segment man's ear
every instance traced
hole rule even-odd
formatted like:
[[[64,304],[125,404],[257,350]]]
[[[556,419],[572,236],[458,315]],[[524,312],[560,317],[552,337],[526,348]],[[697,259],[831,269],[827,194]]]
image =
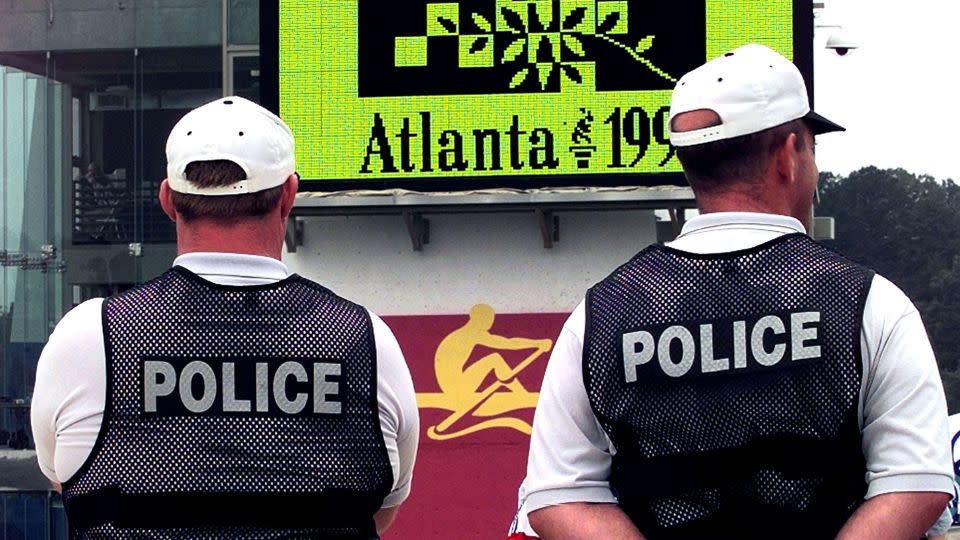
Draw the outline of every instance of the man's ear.
[[[177,222],[178,215],[174,204],[172,200],[172,190],[169,186],[168,180],[164,179],[161,184],[158,197],[161,207],[166,215],[173,221]]]
[[[299,184],[299,176],[295,173],[289,176],[283,185],[282,190],[280,206],[281,214],[281,218],[285,221],[291,212],[294,204]]]
[[[797,140],[797,133],[790,133],[782,143],[775,149],[774,162],[778,178],[787,183],[792,184],[797,175],[796,169],[799,158],[796,148]]]

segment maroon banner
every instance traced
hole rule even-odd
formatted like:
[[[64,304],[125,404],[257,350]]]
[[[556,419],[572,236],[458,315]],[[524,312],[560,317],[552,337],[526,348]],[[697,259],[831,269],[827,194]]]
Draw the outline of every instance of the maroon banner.
[[[548,356],[568,314],[497,314],[490,306],[478,304],[466,315],[391,316],[383,318],[395,334],[404,353],[414,381],[421,420],[420,446],[411,495],[402,507],[397,520],[384,539],[504,539],[516,509],[517,489],[524,476],[533,414]]]

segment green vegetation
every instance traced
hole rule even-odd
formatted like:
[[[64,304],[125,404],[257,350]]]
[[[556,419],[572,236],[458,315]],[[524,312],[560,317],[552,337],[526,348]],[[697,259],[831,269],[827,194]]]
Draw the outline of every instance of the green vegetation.
[[[922,316],[936,354],[944,384],[950,413],[960,412],[960,186],[951,180],[940,181],[928,176],[917,176],[901,169],[880,169],[867,166],[843,178],[827,173],[821,174],[821,203],[817,209],[817,215],[836,217],[836,240],[829,243],[853,260],[871,267],[898,285],[912,299]]]

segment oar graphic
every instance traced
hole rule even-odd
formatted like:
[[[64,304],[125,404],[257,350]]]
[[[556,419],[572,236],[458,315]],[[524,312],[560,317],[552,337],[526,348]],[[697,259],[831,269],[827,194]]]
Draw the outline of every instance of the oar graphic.
[[[481,406],[498,390],[512,381],[547,350],[538,349],[511,370],[505,380],[496,380],[483,390],[474,402],[468,406],[456,411],[437,425],[428,427],[427,432],[432,439],[444,440],[472,433],[490,427],[512,427],[521,431],[526,431],[518,427],[518,423],[525,427],[529,426],[524,422],[515,418],[496,418],[487,420],[453,433],[447,433],[448,429],[460,419],[476,410]]]

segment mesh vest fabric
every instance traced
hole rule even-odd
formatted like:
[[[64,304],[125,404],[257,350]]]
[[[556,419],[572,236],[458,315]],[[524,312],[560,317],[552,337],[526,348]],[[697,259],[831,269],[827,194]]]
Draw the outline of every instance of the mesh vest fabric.
[[[93,451],[83,467],[64,486],[64,499],[73,538],[323,538],[368,539],[377,537],[373,517],[394,481],[378,416],[375,347],[371,322],[365,309],[336,296],[327,289],[296,275],[271,285],[240,287],[215,285],[177,266],[154,280],[105,301],[102,312],[107,363],[107,398],[101,430]],[[316,414],[309,404],[294,414],[286,414],[261,399],[308,395],[313,404],[323,401],[300,379],[288,374],[271,388],[257,382],[235,387],[246,389],[247,411],[227,410],[226,366],[230,363],[231,379],[252,381],[254,367],[274,374],[284,365],[338,365],[337,414]],[[151,410],[145,387],[152,382],[145,365],[163,361],[182,369],[188,362],[208,363],[217,374],[216,403],[203,412]],[[198,385],[204,377],[192,377],[183,388],[169,389],[161,404],[208,395]],[[250,388],[265,389],[254,398]]]
[[[695,255],[657,246],[647,248],[588,291],[583,366],[586,389],[596,417],[615,447],[610,484],[621,506],[647,538],[833,538],[863,499],[865,467],[857,418],[862,369],[859,338],[864,304],[874,274],[801,234],[784,236],[750,250],[714,255]],[[793,313],[820,313],[815,327],[819,352],[816,358],[791,359],[801,348],[788,337]],[[637,351],[632,337],[643,333],[693,336],[696,350],[691,362],[679,338],[642,343],[658,347],[657,353],[640,366],[624,361]],[[761,332],[758,344],[751,341],[750,324],[770,316],[786,322],[780,329]],[[749,355],[777,350],[780,342],[783,359],[761,363]],[[628,382],[627,372],[635,367],[635,381]]]

